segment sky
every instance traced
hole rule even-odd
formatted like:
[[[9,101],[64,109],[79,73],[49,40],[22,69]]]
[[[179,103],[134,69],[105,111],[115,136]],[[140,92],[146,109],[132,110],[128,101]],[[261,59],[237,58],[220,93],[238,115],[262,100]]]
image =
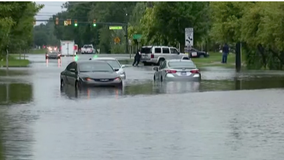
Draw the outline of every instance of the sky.
[[[52,15],[57,13],[63,11],[63,9],[61,7],[63,3],[68,2],[66,1],[56,1],[52,2],[48,1],[39,1],[35,3],[39,4],[43,4],[45,5],[43,9],[42,8],[38,14],[37,13],[36,19],[41,20],[45,20],[49,19]],[[41,23],[46,23],[44,22],[37,22],[37,26],[38,25]]]

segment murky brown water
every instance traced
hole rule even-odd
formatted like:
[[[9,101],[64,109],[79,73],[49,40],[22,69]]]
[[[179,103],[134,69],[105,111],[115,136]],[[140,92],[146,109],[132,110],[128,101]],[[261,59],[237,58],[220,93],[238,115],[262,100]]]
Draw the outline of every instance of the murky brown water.
[[[236,73],[231,70],[215,68],[211,69],[205,68],[202,73],[204,80],[200,83],[196,82],[188,83],[181,82],[153,83],[152,79],[153,73],[150,67],[144,68],[126,68],[128,78],[123,89],[103,88],[88,89],[77,93],[72,87],[68,87],[64,92],[60,92],[59,85],[59,73],[66,66],[67,62],[62,62],[61,66],[55,61],[51,61],[48,65],[44,63],[33,64],[31,68],[18,71],[10,70],[8,74],[0,70],[0,159],[64,160],[91,159],[114,159],[118,160],[133,159],[169,160],[176,159],[180,160],[195,159],[225,160],[229,159],[238,160],[246,159],[251,160],[282,159],[283,155],[284,142],[283,133],[284,123],[283,119],[284,109],[282,102],[284,89],[283,73],[273,71],[265,72],[253,71],[241,73]]]

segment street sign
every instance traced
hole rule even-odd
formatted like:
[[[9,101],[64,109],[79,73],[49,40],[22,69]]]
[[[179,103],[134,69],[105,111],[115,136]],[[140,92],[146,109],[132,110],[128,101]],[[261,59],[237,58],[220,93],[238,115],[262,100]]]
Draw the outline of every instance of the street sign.
[[[122,26],[109,26],[109,30],[122,30]]]
[[[194,33],[193,28],[185,28],[185,46],[188,47],[192,47],[193,45],[193,41],[194,43],[193,38]]]
[[[142,35],[140,34],[134,34],[133,37],[133,39],[141,39]]]
[[[116,43],[120,43],[120,39],[121,38],[117,37],[115,38],[114,39],[115,44]]]

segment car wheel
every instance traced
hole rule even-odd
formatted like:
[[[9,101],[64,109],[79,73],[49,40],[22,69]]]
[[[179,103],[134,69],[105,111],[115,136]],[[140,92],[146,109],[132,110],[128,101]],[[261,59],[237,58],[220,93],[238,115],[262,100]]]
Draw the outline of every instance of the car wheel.
[[[61,78],[60,85],[60,89],[63,90],[65,85],[64,82],[63,78],[62,80]]]
[[[78,90],[80,89],[80,86],[78,81],[76,81],[75,84],[75,89]]]

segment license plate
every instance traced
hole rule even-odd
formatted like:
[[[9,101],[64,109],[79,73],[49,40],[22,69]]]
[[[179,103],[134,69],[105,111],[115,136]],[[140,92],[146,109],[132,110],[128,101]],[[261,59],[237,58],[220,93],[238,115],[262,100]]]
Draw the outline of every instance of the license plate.
[[[186,75],[186,71],[182,71],[181,74],[181,75],[185,76],[183,75]]]
[[[100,81],[101,81],[105,82],[109,80],[107,79],[101,79]]]

